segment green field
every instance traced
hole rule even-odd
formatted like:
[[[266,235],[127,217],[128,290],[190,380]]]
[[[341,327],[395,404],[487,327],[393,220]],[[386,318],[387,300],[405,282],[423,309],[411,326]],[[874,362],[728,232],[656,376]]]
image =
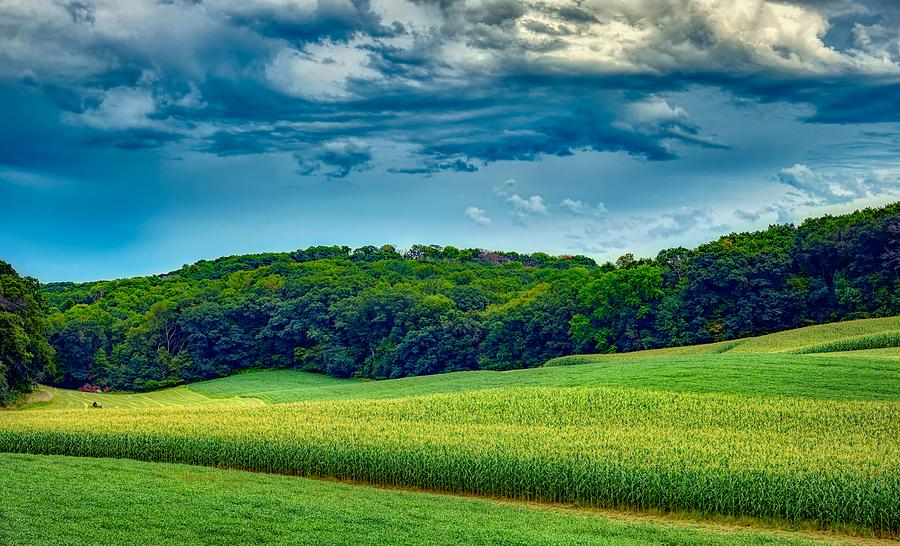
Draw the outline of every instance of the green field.
[[[173,388],[145,393],[94,393],[72,390],[46,387],[34,397],[35,402],[27,405],[24,409],[32,410],[47,409],[71,409],[91,407],[94,402],[100,402],[104,409],[123,408],[137,409],[155,407],[176,407],[213,404],[217,405],[230,404],[246,405],[263,402],[249,398],[239,398],[217,399],[209,397],[186,386],[181,386]]]
[[[385,490],[297,478],[160,463],[6,454],[0,456],[0,473],[5,477],[0,492],[0,543],[10,546],[44,544],[124,544],[128,545],[207,544],[412,544],[586,544],[625,545],[636,544],[751,545],[805,545],[833,541],[833,537],[808,533],[754,532],[736,525],[698,525],[676,520],[608,514],[424,493]]]
[[[303,381],[307,374],[291,371],[267,371],[191,385],[190,389],[203,395],[227,399],[238,396],[251,397],[271,403],[350,399],[381,399],[515,387],[583,387],[610,386],[680,392],[717,393],[764,396],[793,396],[839,400],[881,400],[900,401],[900,351],[893,349],[869,356],[856,354],[776,355],[740,354],[636,357],[630,355],[626,358],[606,357],[586,366],[561,366],[500,372],[488,371],[458,372],[433,376],[423,376],[385,381],[335,381],[329,385]]]
[[[837,344],[860,338],[873,338],[882,342],[882,347],[859,347],[863,349],[872,349],[879,348],[894,349],[898,347],[895,336],[900,332],[900,317],[886,317],[882,318],[858,320],[818,325],[775,333],[761,336],[701,345],[669,348],[613,355],[579,355],[554,359],[547,363],[548,366],[556,366],[601,361],[612,359],[658,357],[746,353],[752,354],[805,353],[811,349],[824,348],[823,352],[855,352],[856,347],[842,347]],[[900,353],[891,353],[900,359]]]
[[[384,381],[341,380],[289,370],[256,372],[140,395],[75,393],[53,389],[53,398],[24,411],[0,411],[0,451],[123,458],[235,468],[503,498],[583,506],[739,518],[887,536],[900,533],[900,350],[889,346],[900,322],[897,317],[826,325],[720,344],[628,354],[572,357],[538,369],[503,372],[478,371]],[[809,354],[791,354],[812,347],[846,348],[841,340],[862,338],[888,340],[883,348]],[[95,400],[102,401],[103,409],[87,408]],[[114,487],[131,487],[126,479]]]

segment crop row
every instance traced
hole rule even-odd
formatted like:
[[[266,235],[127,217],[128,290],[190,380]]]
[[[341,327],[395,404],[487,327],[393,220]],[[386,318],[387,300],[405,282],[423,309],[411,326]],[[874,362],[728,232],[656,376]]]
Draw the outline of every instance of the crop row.
[[[679,510],[813,522],[822,527],[851,525],[889,535],[900,532],[900,404],[892,402],[843,402],[668,393],[606,388],[533,388],[492,390],[388,400],[315,402],[257,407],[202,407],[104,411],[56,411],[0,414],[0,451],[128,458],[248,469],[531,500],[638,509]]]
[[[900,347],[900,331],[888,331],[878,333],[846,338],[804,347],[792,351],[799,354],[823,353],[875,349],[896,348]]]

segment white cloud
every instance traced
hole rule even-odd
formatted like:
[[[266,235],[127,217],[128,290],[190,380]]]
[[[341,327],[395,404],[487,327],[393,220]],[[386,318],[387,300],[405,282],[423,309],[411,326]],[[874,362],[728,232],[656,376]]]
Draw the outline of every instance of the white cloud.
[[[729,227],[712,207],[705,206],[688,206],[659,211],[654,214],[644,214],[598,219],[581,222],[570,231],[566,237],[571,240],[573,249],[610,256],[620,252],[631,251],[642,248],[657,248],[676,245],[692,246],[715,237],[727,231]]]
[[[592,207],[586,203],[580,200],[574,200],[570,198],[566,198],[561,201],[559,206],[569,213],[579,216],[585,216],[590,215],[598,218],[602,218],[606,216],[608,211],[605,205],[602,201],[598,201],[596,205]]]
[[[666,212],[646,219],[645,225],[647,226],[646,235],[652,238],[668,238],[682,235],[694,230],[708,229],[714,226],[715,218],[713,211],[707,207],[683,207],[676,210]]]
[[[549,215],[549,209],[544,200],[540,195],[532,195],[527,198],[522,197],[520,194],[514,191],[518,183],[513,179],[509,179],[500,185],[494,188],[494,193],[501,198],[513,208],[511,214],[516,222],[520,224],[525,224],[529,220],[536,217]]]
[[[391,46],[432,56],[438,73],[453,80],[466,73],[498,73],[526,63],[537,69],[555,72],[586,71],[596,73],[617,72],[659,74],[699,70],[753,73],[761,69],[812,73],[854,71],[897,71],[896,63],[884,63],[882,58],[865,47],[840,53],[822,41],[830,25],[824,10],[772,0],[676,0],[645,2],[630,0],[587,1],[575,4],[568,0],[497,2],[470,1],[431,3],[400,0],[377,0],[370,4],[386,28],[396,23],[406,29],[408,34],[384,38]],[[306,22],[328,16],[350,21],[357,9],[349,1],[333,0],[328,2],[265,0],[246,1],[220,0],[211,3],[206,12],[218,19],[236,19],[262,16],[291,23]],[[865,33],[880,36],[875,25]]]
[[[797,190],[809,200],[809,204],[830,204],[847,203],[863,197],[888,194],[892,195],[900,192],[900,169],[880,169],[857,171],[846,169],[818,172],[803,164],[796,164],[780,171],[776,177],[779,182]]]
[[[494,193],[502,197],[508,197],[513,194],[513,189],[517,186],[517,181],[513,179],[509,179],[504,181],[501,185],[494,188]]]
[[[657,96],[651,96],[645,99],[629,103],[624,109],[619,120],[613,122],[613,126],[626,130],[647,135],[653,135],[663,139],[681,141],[711,147],[725,147],[722,143],[713,137],[701,134],[700,129],[681,106],[672,106],[667,99]]]
[[[795,164],[782,170],[773,178],[790,189],[773,203],[753,209],[736,209],[733,216],[744,223],[757,223],[762,220],[782,224],[797,222],[819,211],[839,208],[857,202],[866,204],[866,200],[900,197],[900,168],[895,165],[874,169],[868,166],[850,165],[835,169],[819,168],[812,168],[804,164]]]
[[[579,200],[573,200],[569,198],[565,198],[560,204],[561,207],[570,212],[577,215],[581,215],[586,213],[587,209],[587,205],[583,202]]]
[[[508,38],[529,61],[542,66],[583,70],[601,73],[620,72],[662,74],[682,71],[705,70],[750,73],[763,69],[814,74],[852,71],[897,73],[897,62],[885,62],[883,56],[862,49],[840,52],[825,44],[823,39],[829,27],[827,16],[816,8],[768,0],[696,0],[641,2],[630,0],[612,0],[581,4],[580,22],[566,17],[563,8],[572,6],[569,2],[557,0],[541,4],[528,4],[529,9],[517,21],[516,34]],[[538,9],[542,5],[550,9]]]
[[[791,204],[791,199],[787,198],[784,202],[770,205],[757,209],[749,210],[743,209],[739,209],[734,212],[734,216],[741,221],[748,223],[754,223],[765,217],[774,219],[775,223],[780,224],[786,224],[794,222],[794,215],[792,212],[792,206],[801,206],[796,203]]]
[[[372,80],[380,78],[380,74],[369,67],[369,53],[361,47],[363,44],[359,41],[348,43],[336,43],[326,40],[319,43],[307,45],[302,51],[291,48],[285,48],[278,53],[266,69],[266,75],[274,86],[285,93],[313,100],[335,100],[349,98],[351,94],[348,85],[351,79],[363,79]]]
[[[853,42],[856,47],[856,54],[861,57],[865,56],[869,58],[871,63],[881,63],[887,66],[895,65],[900,57],[900,29],[890,30],[880,24],[866,25],[855,23],[851,31]]]
[[[512,205],[514,210],[514,214],[522,216],[533,215],[548,215],[548,209],[542,197],[537,195],[533,195],[526,199],[517,194],[512,194],[505,200]]]
[[[43,0],[3,0],[0,4],[0,72],[21,75],[30,70],[49,79],[90,76],[121,65],[126,51],[170,72],[173,67],[198,78],[208,71],[235,77],[234,67],[201,58],[217,42],[240,40],[268,62],[266,77],[280,89],[298,96],[333,98],[347,97],[347,80],[382,77],[368,62],[366,45],[387,44],[426,62],[434,85],[485,75],[500,75],[518,70],[570,75],[619,73],[661,75],[690,72],[755,74],[765,70],[783,73],[898,73],[900,53],[897,29],[885,24],[857,25],[852,29],[853,46],[841,52],[823,42],[830,25],[827,12],[813,6],[768,0],[679,0],[657,1],[611,0],[574,3],[569,0],[524,0],[516,2],[410,2],[403,0],[378,0],[370,4],[338,0],[209,0],[203,3],[142,0],[96,0],[80,3],[81,11],[71,9],[76,4]],[[358,28],[350,42],[325,40],[289,47],[286,40],[253,34],[258,28],[324,25],[335,20]],[[389,36],[374,32],[374,28],[391,28],[395,23],[406,31]]]
[[[637,124],[645,126],[656,127],[664,124],[681,123],[689,121],[686,111],[680,106],[671,106],[665,99],[657,97],[651,97],[647,99],[629,104],[629,110],[632,118]]]
[[[81,114],[69,114],[66,119],[78,123],[105,130],[118,130],[152,126],[158,123],[148,117],[156,111],[156,102],[150,90],[125,87],[117,87],[104,92],[102,100],[97,107],[88,109]]]
[[[739,219],[748,222],[753,222],[758,220],[762,215],[764,211],[763,209],[750,210],[744,209],[736,209],[734,215]]]
[[[465,214],[469,219],[478,224],[483,226],[487,226],[491,225],[492,221],[486,214],[486,211],[474,206],[470,206],[465,209]]]

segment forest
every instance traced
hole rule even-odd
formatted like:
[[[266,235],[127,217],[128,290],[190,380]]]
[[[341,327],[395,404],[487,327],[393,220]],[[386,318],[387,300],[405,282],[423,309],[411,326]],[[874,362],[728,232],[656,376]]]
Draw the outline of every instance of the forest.
[[[235,256],[194,263],[164,275],[85,283],[49,283],[38,289],[35,280],[19,278],[5,262],[0,273],[0,322],[5,381],[0,387],[35,379],[67,387],[140,391],[222,376],[250,368],[293,368],[341,377],[390,378],[477,369],[503,370],[538,366],[550,358],[566,354],[621,352],[726,340],[825,322],[900,314],[900,202],[881,208],[806,220],[800,225],[774,225],[760,232],[730,234],[693,249],[674,248],[661,251],[654,259],[624,255],[614,263],[599,264],[584,256],[553,256],[417,245],[402,253],[392,246],[314,247],[292,252]],[[47,347],[38,313],[46,313]]]

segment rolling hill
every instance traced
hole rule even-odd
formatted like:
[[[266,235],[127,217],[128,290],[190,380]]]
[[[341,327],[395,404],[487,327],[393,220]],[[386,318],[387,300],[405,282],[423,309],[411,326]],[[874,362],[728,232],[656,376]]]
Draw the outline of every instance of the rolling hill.
[[[349,380],[291,370],[259,371],[142,394],[98,394],[52,389],[26,411],[0,411],[0,451],[184,463],[524,501],[702,517],[831,530],[891,537],[900,531],[900,375],[900,349],[891,346],[900,318],[894,317],[817,326],[726,343],[615,355],[590,355],[550,361],[546,367],[525,370],[463,372],[380,381]],[[877,339],[884,347],[804,354],[809,349],[858,347],[857,339]],[[135,485],[120,475],[112,491],[125,491]]]
[[[133,408],[234,403],[274,403],[350,399],[381,399],[510,387],[624,387],[681,392],[709,392],[764,396],[778,395],[841,400],[900,400],[900,349],[892,341],[900,332],[900,316],[812,326],[753,338],[703,345],[607,355],[580,355],[553,359],[540,368],[499,372],[482,370],[378,381],[344,379],[292,370],[253,371],[232,376],[148,393],[124,394],[84,393],[65,389],[45,388],[44,400],[31,405],[30,409],[60,409],[88,407],[96,400],[106,408]],[[882,336],[890,347],[861,350],[795,354],[798,350]]]

